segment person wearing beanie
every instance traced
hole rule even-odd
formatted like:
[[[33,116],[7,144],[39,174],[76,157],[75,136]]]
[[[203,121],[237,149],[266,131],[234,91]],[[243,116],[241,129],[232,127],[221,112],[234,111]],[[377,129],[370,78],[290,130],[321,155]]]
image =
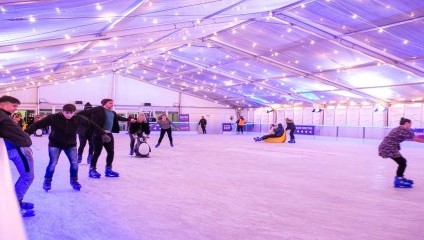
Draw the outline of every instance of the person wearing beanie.
[[[391,130],[381,143],[378,148],[379,154],[382,158],[390,158],[395,161],[398,165],[396,175],[394,181],[394,187],[399,188],[412,188],[414,181],[404,177],[404,173],[407,165],[407,161],[400,153],[400,143],[406,140],[411,140],[417,142],[424,143],[424,139],[416,137],[410,129],[412,124],[410,119],[404,118],[402,117],[400,120],[400,126],[397,127]]]
[[[112,140],[109,142],[104,142],[102,139],[102,135],[94,133],[92,139],[93,139],[94,153],[90,164],[89,177],[94,178],[100,178],[101,174],[97,170],[97,162],[103,148],[104,147],[107,153],[106,161],[105,176],[108,177],[119,177],[119,173],[112,170],[112,166],[114,158],[114,139],[112,133],[118,133],[120,129],[119,128],[119,121],[129,121],[133,123],[137,121],[134,119],[130,119],[120,116],[113,111],[114,103],[113,99],[106,98],[101,101],[101,106],[96,107],[79,112],[78,114],[82,115],[86,117],[101,127]]]
[[[79,142],[80,144],[78,148],[78,163],[82,163],[82,157],[84,150],[85,147],[88,141],[89,151],[88,149],[87,163],[90,164],[94,152],[94,148],[92,138],[92,130],[83,126],[78,127],[78,132]],[[92,106],[88,101],[84,106],[84,110],[87,110],[92,108]]]

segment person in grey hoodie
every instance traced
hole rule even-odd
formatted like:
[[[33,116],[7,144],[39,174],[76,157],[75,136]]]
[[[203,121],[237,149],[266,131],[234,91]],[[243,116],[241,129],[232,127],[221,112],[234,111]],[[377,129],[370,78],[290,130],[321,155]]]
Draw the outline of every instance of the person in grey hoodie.
[[[160,137],[157,144],[155,146],[156,148],[159,147],[165,134],[166,133],[167,133],[170,143],[171,147],[173,147],[172,129],[171,126],[173,126],[177,129],[179,128],[165,115],[167,114],[161,114],[163,115],[159,116],[157,123],[160,127],[161,128]]]

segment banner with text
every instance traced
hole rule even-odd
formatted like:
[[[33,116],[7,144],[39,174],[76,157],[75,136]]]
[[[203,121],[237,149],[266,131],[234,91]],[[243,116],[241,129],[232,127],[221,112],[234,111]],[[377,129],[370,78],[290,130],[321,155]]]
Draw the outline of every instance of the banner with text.
[[[315,126],[301,125],[296,125],[296,127],[295,134],[302,135],[314,135],[315,133]]]
[[[231,123],[222,123],[222,131],[225,132],[231,132],[232,130],[232,128],[233,124]]]
[[[178,124],[180,131],[190,131],[189,118],[189,114],[180,114],[179,117],[179,124]]]

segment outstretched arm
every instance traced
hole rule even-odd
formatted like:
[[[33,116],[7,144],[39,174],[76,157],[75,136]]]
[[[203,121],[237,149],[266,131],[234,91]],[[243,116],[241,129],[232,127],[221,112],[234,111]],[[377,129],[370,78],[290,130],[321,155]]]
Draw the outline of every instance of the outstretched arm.
[[[75,115],[75,117],[77,117],[80,124],[88,128],[93,129],[97,133],[103,134],[105,133],[104,130],[95,123],[89,120],[85,117],[81,115]]]
[[[28,127],[25,131],[26,132],[31,135],[32,134],[38,129],[43,128],[44,128],[51,125],[52,123],[52,116],[54,115],[50,115],[46,117],[36,122],[35,122]]]

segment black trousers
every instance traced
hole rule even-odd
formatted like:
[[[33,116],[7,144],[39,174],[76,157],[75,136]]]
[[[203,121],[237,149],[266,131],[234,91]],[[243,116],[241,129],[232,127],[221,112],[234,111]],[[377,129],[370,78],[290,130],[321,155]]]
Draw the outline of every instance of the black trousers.
[[[267,134],[269,135],[265,135],[261,137],[262,139],[263,140],[269,138],[274,138],[278,137],[274,134]]]
[[[87,130],[80,133],[78,133],[79,141],[80,144],[78,148],[78,155],[81,156],[88,141],[89,149],[88,154],[93,156],[94,150],[92,138],[92,133],[88,130]]]
[[[237,132],[241,132],[243,135],[243,127],[245,127],[241,125],[237,125]]]
[[[161,143],[163,138],[165,134],[166,133],[167,133],[170,143],[173,143],[172,133],[172,129],[170,128],[166,129],[161,129],[160,136],[159,141],[158,139],[158,144],[160,144]]]
[[[93,138],[94,152],[93,156],[91,160],[91,168],[96,169],[96,165],[103,148],[104,147],[107,153],[106,162],[106,167],[112,167],[112,165],[114,158],[114,138],[112,133],[106,133],[111,139],[111,141],[107,143],[102,141],[102,139],[101,134],[93,134]]]
[[[296,128],[292,128],[294,129],[287,129],[290,130],[290,140],[295,140],[294,131],[295,133]]]
[[[203,134],[206,134],[206,125],[201,125],[202,130]]]
[[[405,170],[407,166],[407,161],[404,157],[400,156],[402,157],[392,158],[398,165],[398,167],[397,171],[396,176],[401,177],[405,176],[404,175]]]

